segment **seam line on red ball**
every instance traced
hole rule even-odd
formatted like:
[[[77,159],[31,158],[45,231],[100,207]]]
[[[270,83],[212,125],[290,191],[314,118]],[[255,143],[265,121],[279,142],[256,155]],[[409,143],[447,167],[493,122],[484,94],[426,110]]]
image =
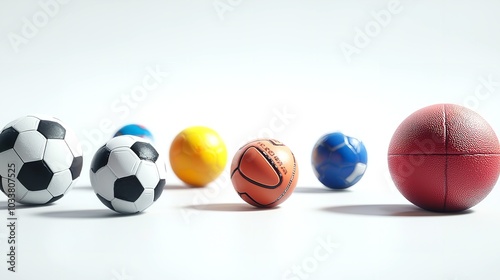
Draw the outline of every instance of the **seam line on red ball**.
[[[444,129],[445,153],[444,184],[444,201],[443,210],[446,211],[447,204],[448,190],[448,180],[447,176],[448,170],[448,140],[447,121],[446,123],[447,117],[446,106],[447,105],[443,104],[443,125]]]

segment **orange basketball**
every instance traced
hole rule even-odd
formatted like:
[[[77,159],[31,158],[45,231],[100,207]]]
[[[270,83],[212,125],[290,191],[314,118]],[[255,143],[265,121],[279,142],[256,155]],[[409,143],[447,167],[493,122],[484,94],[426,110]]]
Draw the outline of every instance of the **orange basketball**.
[[[279,141],[271,139],[258,139],[248,143],[238,150],[233,159],[231,166],[231,178],[234,188],[242,199],[253,206],[265,208],[269,208],[274,207],[284,202],[292,193],[296,186],[298,178],[298,166],[296,161],[294,155],[288,147]]]

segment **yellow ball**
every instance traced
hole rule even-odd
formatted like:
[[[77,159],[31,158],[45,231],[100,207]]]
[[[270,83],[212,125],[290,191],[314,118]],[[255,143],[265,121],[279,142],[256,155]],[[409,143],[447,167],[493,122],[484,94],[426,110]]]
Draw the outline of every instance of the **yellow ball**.
[[[202,187],[215,180],[223,171],[226,165],[227,159],[227,149],[222,139],[217,132],[207,127],[201,126],[195,126],[184,129],[174,139],[170,147],[169,159],[172,168],[177,177],[185,183],[191,186],[198,187]]]

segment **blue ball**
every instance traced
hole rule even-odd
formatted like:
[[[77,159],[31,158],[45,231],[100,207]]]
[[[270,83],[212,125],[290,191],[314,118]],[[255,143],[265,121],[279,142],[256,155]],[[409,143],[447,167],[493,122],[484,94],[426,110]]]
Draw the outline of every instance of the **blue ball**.
[[[335,132],[324,135],[320,138],[315,145],[312,152],[312,165],[316,176],[321,183],[327,187],[333,189],[345,189],[351,187],[359,181],[365,173],[367,166],[367,152],[363,143],[359,140],[355,138],[347,136],[340,132]]]
[[[152,133],[146,128],[142,125],[136,124],[129,124],[124,126],[117,131],[114,136],[115,137],[122,135],[129,135],[141,137],[149,140],[152,141],[154,140]]]

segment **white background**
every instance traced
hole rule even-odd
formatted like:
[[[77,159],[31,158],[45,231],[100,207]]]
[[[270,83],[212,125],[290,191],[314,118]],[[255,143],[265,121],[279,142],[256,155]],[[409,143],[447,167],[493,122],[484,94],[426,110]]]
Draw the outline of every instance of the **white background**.
[[[411,279],[499,279],[500,191],[495,189],[482,203],[462,215],[437,215],[414,208],[397,192],[388,174],[386,159],[387,145],[397,125],[409,114],[424,106],[442,102],[466,105],[480,113],[496,131],[500,131],[500,22],[498,1],[297,1],[258,1],[238,0],[194,1],[0,1],[0,121],[4,124],[27,114],[50,114],[63,120],[77,133],[85,148],[84,169],[76,187],[54,205],[32,208],[18,207],[18,274],[9,273],[5,262],[0,262],[0,279]],[[218,131],[227,144],[230,159],[240,145],[253,138],[271,136],[290,146],[299,163],[300,175],[296,192],[277,209],[256,211],[245,204],[236,194],[228,179],[228,169],[217,181],[203,189],[188,189],[168,170],[167,186],[161,198],[140,216],[117,216],[98,201],[89,184],[88,169],[93,153],[122,125],[133,122],[144,124],[154,132],[157,149],[167,155],[170,143],[178,132],[190,125],[206,125]],[[330,192],[315,179],[310,163],[311,148],[321,135],[338,129],[363,141],[369,152],[369,165],[363,180],[346,192]],[[0,227],[0,260],[7,259],[7,227]],[[6,198],[0,198],[0,211],[6,211]],[[146,79],[150,88],[139,93]]]

